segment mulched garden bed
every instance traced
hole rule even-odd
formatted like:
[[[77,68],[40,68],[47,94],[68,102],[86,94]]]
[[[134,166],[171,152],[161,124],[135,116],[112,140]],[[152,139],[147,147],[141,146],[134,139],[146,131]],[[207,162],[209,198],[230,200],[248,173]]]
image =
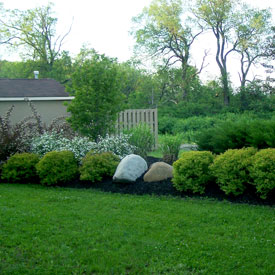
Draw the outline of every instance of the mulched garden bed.
[[[104,179],[99,183],[84,182],[78,180],[71,182],[65,184],[64,187],[76,188],[91,188],[100,190],[106,192],[126,194],[143,195],[152,195],[163,196],[161,195],[170,196],[190,198],[211,198],[222,201],[225,200],[236,203],[246,203],[260,205],[275,205],[275,192],[266,200],[261,199],[255,195],[255,190],[246,190],[246,193],[240,196],[236,197],[231,196],[227,196],[220,190],[216,184],[210,184],[206,189],[205,194],[201,195],[195,195],[190,192],[180,192],[176,190],[173,186],[171,179],[163,181],[150,183],[143,181],[143,175],[134,183],[114,183],[111,178]],[[148,167],[155,162],[162,161],[162,159],[151,157],[147,158]]]

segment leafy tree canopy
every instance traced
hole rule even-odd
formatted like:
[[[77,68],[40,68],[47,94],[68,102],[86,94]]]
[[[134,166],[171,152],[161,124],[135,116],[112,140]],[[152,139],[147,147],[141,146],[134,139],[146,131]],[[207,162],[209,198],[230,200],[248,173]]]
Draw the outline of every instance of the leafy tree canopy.
[[[77,131],[84,135],[91,137],[95,140],[100,136],[104,136],[113,129],[117,114],[123,107],[123,95],[121,92],[121,81],[117,63],[115,59],[108,58],[104,55],[100,55],[92,51],[82,51],[78,57],[78,63],[76,63],[72,77],[72,88],[74,92],[75,99],[69,104],[68,109],[71,114],[69,121],[72,127]]]

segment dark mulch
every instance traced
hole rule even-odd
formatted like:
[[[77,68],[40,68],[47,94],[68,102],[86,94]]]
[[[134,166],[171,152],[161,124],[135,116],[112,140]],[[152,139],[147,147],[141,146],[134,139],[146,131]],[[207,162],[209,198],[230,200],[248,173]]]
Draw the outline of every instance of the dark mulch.
[[[236,203],[245,203],[261,205],[275,205],[275,192],[269,196],[268,200],[263,200],[255,195],[255,190],[251,189],[246,191],[246,193],[240,196],[236,197],[231,196],[227,196],[220,190],[216,184],[211,184],[205,189],[205,194],[201,195],[195,195],[189,192],[180,192],[175,189],[170,179],[165,181],[149,183],[143,181],[143,175],[134,183],[114,183],[111,178],[104,179],[104,180],[98,183],[85,182],[77,180],[73,182],[68,183],[63,187],[78,188],[91,188],[100,190],[106,192],[126,194],[145,195],[155,195],[159,196],[163,195],[167,196],[200,198],[211,198],[222,201],[225,200]],[[153,163],[158,161],[162,161],[161,159],[150,157],[147,158],[148,167]]]

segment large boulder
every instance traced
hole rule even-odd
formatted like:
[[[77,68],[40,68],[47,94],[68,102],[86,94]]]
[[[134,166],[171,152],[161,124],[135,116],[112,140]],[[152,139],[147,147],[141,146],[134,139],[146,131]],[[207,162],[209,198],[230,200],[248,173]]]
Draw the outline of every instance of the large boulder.
[[[141,177],[144,172],[148,170],[147,162],[141,157],[137,155],[133,154],[131,154],[122,159],[117,168],[115,173],[113,177],[113,181],[116,182],[135,182],[137,178]]]
[[[157,163],[153,163],[150,168],[144,176],[144,178],[143,178],[145,182],[153,182],[162,181],[173,177],[173,167],[170,165],[164,162],[155,162]]]

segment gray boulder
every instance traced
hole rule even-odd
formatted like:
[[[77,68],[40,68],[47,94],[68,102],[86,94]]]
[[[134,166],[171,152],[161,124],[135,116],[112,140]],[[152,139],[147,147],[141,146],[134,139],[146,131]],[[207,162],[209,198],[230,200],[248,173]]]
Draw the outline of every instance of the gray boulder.
[[[143,178],[145,182],[153,182],[162,181],[173,177],[173,167],[170,165],[164,162],[155,162],[157,163],[153,163],[150,168],[144,176],[144,178]]]
[[[119,164],[113,177],[113,181],[116,182],[135,182],[137,178],[139,178],[148,169],[147,162],[141,157],[137,155],[133,154],[132,154],[123,158]]]

